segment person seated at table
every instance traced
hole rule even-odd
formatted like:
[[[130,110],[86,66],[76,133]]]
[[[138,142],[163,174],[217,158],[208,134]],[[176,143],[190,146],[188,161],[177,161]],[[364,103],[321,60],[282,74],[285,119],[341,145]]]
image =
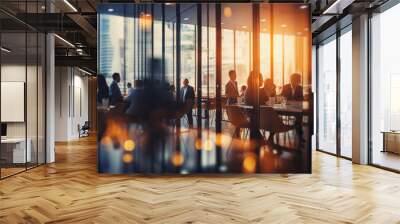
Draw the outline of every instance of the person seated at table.
[[[303,93],[303,89],[301,85],[300,86],[301,80],[301,76],[299,73],[295,73],[290,76],[290,84],[287,84],[283,86],[282,92],[282,96],[291,101],[303,101],[304,99]]]
[[[133,89],[132,85],[129,81],[127,84],[127,96],[128,96],[132,93]]]
[[[240,89],[239,97],[238,98],[238,102],[240,103],[244,103],[245,101],[245,94],[247,87],[246,85],[242,85]]]
[[[247,87],[246,85],[242,85],[240,89],[240,92],[239,97],[244,97]]]
[[[271,97],[275,97],[276,95],[276,87],[272,80],[273,79],[267,79],[264,81],[264,85],[263,89],[266,95],[267,99],[267,100]]]
[[[236,73],[234,70],[230,70],[229,72],[229,76],[230,80],[228,82],[225,86],[225,94],[227,98],[227,105],[237,104],[237,98],[239,97],[238,86],[236,80]]]
[[[260,104],[265,104],[267,100],[267,98],[265,92],[261,89],[259,88],[261,87],[263,83],[263,79],[261,73],[256,74],[252,71],[251,71],[247,80],[247,88],[245,94],[245,104],[252,105],[256,104],[258,97],[259,103]]]

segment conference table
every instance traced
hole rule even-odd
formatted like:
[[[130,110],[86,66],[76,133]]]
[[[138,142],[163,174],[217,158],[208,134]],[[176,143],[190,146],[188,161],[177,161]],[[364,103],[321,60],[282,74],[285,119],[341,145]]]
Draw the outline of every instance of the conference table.
[[[277,113],[281,115],[294,116],[308,116],[310,112],[310,105],[308,101],[289,101],[285,104],[279,104],[265,105],[267,104],[260,105],[260,109],[267,108],[273,108]],[[233,104],[241,108],[245,109],[249,111],[253,110],[253,106],[252,105],[242,104]]]
[[[295,118],[295,124],[296,130],[299,136],[301,136],[301,140],[305,140],[303,135],[303,131],[302,127],[304,123],[304,118],[307,118],[307,120],[310,120],[310,116],[312,115],[312,108],[310,108],[310,103],[307,101],[289,101],[285,104],[266,104],[260,105],[259,109],[261,110],[264,108],[271,108],[277,112],[279,116],[291,116]],[[242,104],[238,103],[233,105],[246,110],[249,114],[254,112],[254,107],[251,105]],[[258,130],[252,130],[258,132],[254,135],[257,136],[261,136],[261,134],[257,133],[260,131]]]

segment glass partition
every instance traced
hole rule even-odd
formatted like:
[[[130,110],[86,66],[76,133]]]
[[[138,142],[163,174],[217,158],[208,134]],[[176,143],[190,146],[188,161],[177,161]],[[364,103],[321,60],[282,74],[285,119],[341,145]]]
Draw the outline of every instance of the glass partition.
[[[104,124],[98,135],[99,172],[112,173],[254,173],[310,172],[311,156],[312,115],[311,70],[311,51],[310,12],[307,4],[230,3],[216,4],[170,3],[144,4],[102,4],[98,7],[99,29],[99,72],[106,80],[100,84],[111,91],[121,89],[123,100],[111,106],[106,103],[99,105],[98,115]],[[125,90],[127,81],[137,83],[130,95]]]
[[[45,46],[46,42],[44,34],[29,25],[22,22],[16,19],[11,16],[0,13],[0,45],[1,49],[0,64],[1,116],[0,173],[0,178],[4,178],[18,173],[45,163],[45,70],[45,63],[46,57]],[[0,7],[7,7],[16,11],[21,17],[28,13],[44,13],[42,6],[44,1],[26,2],[8,2],[0,2]]]

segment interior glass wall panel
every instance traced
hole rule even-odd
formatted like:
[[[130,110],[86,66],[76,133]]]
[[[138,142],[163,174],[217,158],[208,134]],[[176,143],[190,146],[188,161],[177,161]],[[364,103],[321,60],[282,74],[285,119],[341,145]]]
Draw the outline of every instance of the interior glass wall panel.
[[[124,51],[125,53],[124,44],[124,33],[125,35],[124,28],[124,17],[125,7],[121,4],[114,4],[111,10],[106,14],[102,14],[99,18],[99,23],[101,26],[100,28],[102,31],[99,36],[99,43],[100,51],[107,52],[99,56],[99,68],[102,73],[102,75],[106,78],[107,82],[112,82],[112,73],[120,73],[122,77],[126,77],[124,71],[125,67],[124,60],[125,62]],[[123,88],[123,83],[119,82],[120,88]],[[140,49],[138,53],[142,53]]]
[[[336,142],[337,138],[337,125],[336,120],[337,116],[336,109],[336,99],[337,95],[336,86],[337,81],[336,60],[336,36],[333,36],[318,46],[318,79],[317,90],[318,98],[317,96],[318,118],[318,125],[317,145],[318,149],[331,153],[336,154],[337,148]]]
[[[26,106],[26,93],[27,89],[26,84],[28,67],[27,66],[27,36],[25,31],[20,32],[3,32],[1,35],[1,43],[2,49],[7,49],[1,51],[2,56],[1,65],[1,114],[2,133],[1,154],[3,163],[1,172],[4,177],[26,170],[26,162],[31,162],[32,151],[30,139],[27,145]]]
[[[196,51],[197,35],[196,37],[197,11],[196,4],[181,4],[181,65],[181,78],[180,82],[186,79],[190,80],[189,81],[189,85],[193,86],[195,90],[197,88],[196,81],[197,73],[196,66]]]
[[[36,166],[38,162],[38,122],[38,62],[38,33],[33,31],[28,30],[27,35],[27,63],[26,86],[26,117],[27,145],[27,149],[32,151],[26,155],[29,156],[27,166],[28,168]]]
[[[371,150],[372,163],[377,165],[396,170],[400,170],[399,132],[400,128],[400,102],[398,98],[400,91],[400,64],[398,60],[398,53],[400,49],[398,42],[400,35],[399,29],[393,28],[398,26],[398,22],[400,19],[400,3],[381,13],[374,14],[371,20],[371,42],[371,60],[372,70],[370,82],[371,89],[370,108],[370,119],[371,123],[370,127],[371,141],[372,141]]]
[[[175,89],[176,77],[176,41],[175,43],[176,37],[176,17],[175,13],[176,9],[174,4],[165,4],[165,61],[164,59],[166,72],[165,76],[166,76],[165,80],[171,85],[172,85],[171,89]]]
[[[276,109],[276,105],[301,105],[308,108],[306,105],[312,105],[313,101],[311,87],[311,40],[308,5],[298,4],[261,4],[259,21],[260,23],[260,69],[263,78],[263,82],[260,91],[259,98],[264,98],[266,102],[260,105],[260,128],[267,131],[263,133],[265,138],[275,137],[275,142],[284,148],[301,149],[303,144],[307,147],[311,147],[311,138],[312,124],[312,111],[297,114],[293,114]],[[263,147],[265,155],[261,157],[261,161],[270,160],[279,160],[281,165],[277,168],[281,170],[302,169],[298,167],[306,167],[307,161],[310,161],[310,152],[306,150],[298,155],[290,154],[285,159],[277,157],[273,153],[275,149],[274,146]],[[274,120],[282,121],[284,124],[297,126],[296,130],[289,131],[289,133],[275,134],[271,133],[270,125],[272,122],[272,114],[267,111],[270,104],[278,116]],[[267,166],[262,162],[260,168],[263,170],[269,170],[272,166]],[[293,92],[298,92],[298,97],[293,97]],[[305,163],[298,163],[299,159]],[[307,111],[312,109],[302,109]]]
[[[216,93],[216,70],[215,72],[216,64],[216,43],[215,8],[215,4],[203,4],[202,9],[203,13],[202,14],[203,21],[202,22],[202,82],[202,95],[204,100],[203,104],[204,112],[203,116],[210,117],[214,111],[211,110],[215,105],[212,100],[215,99]],[[214,123],[208,119],[206,119],[206,124],[210,127],[215,127]]]
[[[124,20],[124,39],[123,37],[124,45],[124,62],[125,78],[124,85],[125,95],[128,94],[126,86],[129,82],[132,85],[136,84],[135,83],[136,76],[135,75],[135,69],[136,61],[134,60],[136,44],[134,40],[136,33],[134,29],[136,27],[134,26],[135,20],[135,5],[131,5],[126,7],[124,13],[125,13]]]
[[[340,151],[341,155],[348,158],[352,158],[352,38],[351,25],[341,32],[340,41],[340,101]]]
[[[1,128],[0,163],[0,177],[3,178],[36,166],[45,163],[45,68],[46,53],[45,48],[46,42],[45,35],[34,27],[24,23],[9,15],[0,14],[0,35],[1,55],[0,59],[1,73]],[[45,13],[46,8],[42,7],[45,1],[1,1],[0,6],[7,8],[9,11],[16,12],[24,20],[27,13]]]

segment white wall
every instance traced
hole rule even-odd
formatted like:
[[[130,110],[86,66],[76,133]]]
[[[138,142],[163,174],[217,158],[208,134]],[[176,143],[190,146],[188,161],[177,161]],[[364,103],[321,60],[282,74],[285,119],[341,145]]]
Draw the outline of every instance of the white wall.
[[[56,80],[55,84],[56,88],[55,95],[55,136],[55,141],[67,141],[79,138],[78,125],[83,125],[85,121],[88,121],[88,78],[81,72],[77,69],[72,67],[56,67]]]

